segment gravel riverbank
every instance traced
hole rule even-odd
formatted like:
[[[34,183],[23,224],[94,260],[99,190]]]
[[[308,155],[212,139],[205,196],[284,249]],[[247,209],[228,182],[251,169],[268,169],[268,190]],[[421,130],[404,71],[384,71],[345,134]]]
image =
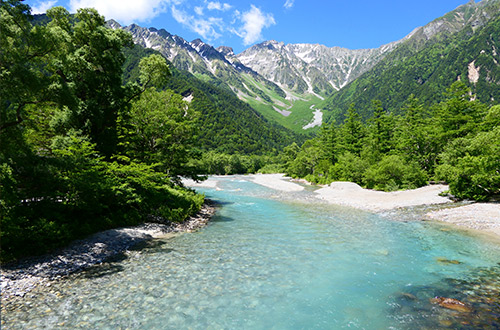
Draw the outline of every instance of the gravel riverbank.
[[[59,279],[67,275],[84,270],[94,265],[102,263],[113,257],[124,253],[137,244],[152,239],[166,237],[174,233],[194,231],[205,226],[216,211],[216,205],[208,200],[198,213],[182,223],[159,224],[155,223],[147,223],[134,227],[113,229],[97,233],[85,239],[75,241],[65,248],[43,256],[27,258],[15,263],[2,265],[0,273],[2,304],[10,298],[17,296],[21,297],[39,285],[51,286],[50,282]]]
[[[451,207],[438,210],[427,213],[426,216],[429,220],[435,220],[453,224],[462,228],[470,229],[484,233],[486,233],[500,242],[500,203],[476,203],[457,207]]]

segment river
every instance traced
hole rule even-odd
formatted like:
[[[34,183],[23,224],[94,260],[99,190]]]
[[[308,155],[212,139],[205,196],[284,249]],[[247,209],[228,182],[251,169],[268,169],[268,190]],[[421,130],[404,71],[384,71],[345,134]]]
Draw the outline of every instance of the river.
[[[321,204],[311,197],[311,188],[295,193],[280,193],[253,183],[244,176],[218,178],[218,189],[204,188],[199,190],[222,205],[211,224],[202,230],[152,242],[131,252],[128,257],[104,264],[32,292],[14,306],[2,311],[3,329],[282,329],[411,329],[449,327],[469,329],[482,326],[480,322],[495,327],[496,318],[493,311],[485,318],[480,310],[465,315],[430,304],[429,299],[435,296],[451,296],[459,300],[478,293],[469,291],[495,278],[500,258],[500,246],[439,224],[420,221],[417,210],[373,214],[349,208]]]

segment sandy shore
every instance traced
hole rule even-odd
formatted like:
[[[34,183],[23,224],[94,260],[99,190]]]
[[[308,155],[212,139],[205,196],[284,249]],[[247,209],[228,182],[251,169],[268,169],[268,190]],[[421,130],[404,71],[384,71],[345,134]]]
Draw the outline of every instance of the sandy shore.
[[[207,180],[199,182],[193,181],[195,180],[183,178],[182,182],[186,187],[197,188],[207,188],[216,189],[217,187],[217,182],[216,177],[209,177]]]
[[[365,189],[354,183],[346,182],[335,182],[330,185],[316,191],[317,197],[329,203],[362,209],[367,211],[376,212],[386,211],[397,208],[436,204],[442,204],[451,202],[448,198],[439,196],[440,193],[447,190],[449,186],[443,185],[435,185],[427,186],[412,190],[389,192],[376,191]]]
[[[476,203],[473,204],[457,207],[448,208],[430,212],[426,214],[426,217],[431,220],[443,221],[461,227],[478,231],[489,234],[500,240],[500,203]]]
[[[255,183],[272,189],[281,191],[286,192],[295,192],[304,190],[304,187],[298,184],[288,181],[289,178],[286,177],[282,174],[255,174],[248,177]]]
[[[84,270],[94,265],[103,263],[112,258],[127,252],[131,248],[142,242],[148,241],[157,238],[164,238],[179,232],[190,232],[205,226],[216,211],[216,207],[212,202],[208,201],[197,214],[182,223],[161,224],[157,223],[147,223],[134,227],[113,229],[97,233],[85,239],[75,241],[67,247],[47,255],[25,259],[15,263],[2,265],[0,273],[2,304],[14,296],[22,297],[28,292],[41,285],[50,286],[51,281],[56,280],[64,276]]]

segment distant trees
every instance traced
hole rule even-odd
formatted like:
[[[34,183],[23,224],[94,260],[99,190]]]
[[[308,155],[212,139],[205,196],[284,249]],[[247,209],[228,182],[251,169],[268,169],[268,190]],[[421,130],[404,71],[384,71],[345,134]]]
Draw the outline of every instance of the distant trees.
[[[447,88],[444,101],[427,108],[412,94],[397,116],[387,113],[378,99],[372,102],[373,116],[363,123],[354,106],[350,106],[345,120],[340,126],[333,123],[324,127],[317,138],[306,142],[300,149],[292,145],[284,149],[283,155],[289,155],[291,149],[295,153],[284,164],[286,172],[293,177],[302,177],[317,183],[329,183],[333,181],[352,181],[369,188],[389,191],[423,186],[430,178],[449,182],[451,191],[456,197],[483,200],[500,193],[500,153],[499,136],[500,112],[498,106],[493,106],[487,112],[487,107],[475,99],[468,87],[459,80]]]

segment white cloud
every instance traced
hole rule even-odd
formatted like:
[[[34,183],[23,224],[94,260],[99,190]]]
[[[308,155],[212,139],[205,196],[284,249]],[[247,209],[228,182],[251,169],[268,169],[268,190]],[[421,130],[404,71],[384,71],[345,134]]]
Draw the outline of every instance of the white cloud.
[[[223,4],[217,1],[215,2],[210,1],[212,2],[208,2],[207,9],[212,10],[226,11],[232,8],[232,6],[231,5],[227,3],[223,3]]]
[[[203,7],[200,7],[196,6],[194,9],[195,13],[200,16],[204,16],[202,15],[204,14]]]
[[[286,0],[285,4],[284,5],[285,8],[287,9],[291,9],[294,5],[295,0]]]
[[[172,15],[175,20],[179,23],[185,26],[191,30],[197,33],[205,39],[211,41],[218,38],[222,35],[216,31],[217,27],[220,31],[223,27],[223,21],[219,18],[215,18],[211,17],[207,19],[196,18],[193,16],[186,13],[185,11],[178,9],[174,6],[171,7]]]
[[[166,10],[166,5],[178,1],[166,0],[108,0],[104,1],[100,0],[70,0],[70,10],[75,13],[77,8],[85,8],[89,7],[97,9],[101,15],[104,15],[108,19],[115,19],[123,23],[128,24],[135,22],[148,21],[155,17]]]
[[[31,13],[34,14],[41,14],[45,13],[48,9],[54,6],[57,2],[57,0],[49,1],[51,0],[47,1],[43,1],[37,2],[37,5],[32,6],[31,9]]]
[[[241,14],[241,21],[243,22],[243,26],[237,31],[234,30],[232,31],[242,38],[245,46],[247,46],[263,38],[262,34],[262,30],[276,24],[275,20],[272,14],[264,13],[258,8],[254,5],[251,5],[251,9],[248,11]]]

